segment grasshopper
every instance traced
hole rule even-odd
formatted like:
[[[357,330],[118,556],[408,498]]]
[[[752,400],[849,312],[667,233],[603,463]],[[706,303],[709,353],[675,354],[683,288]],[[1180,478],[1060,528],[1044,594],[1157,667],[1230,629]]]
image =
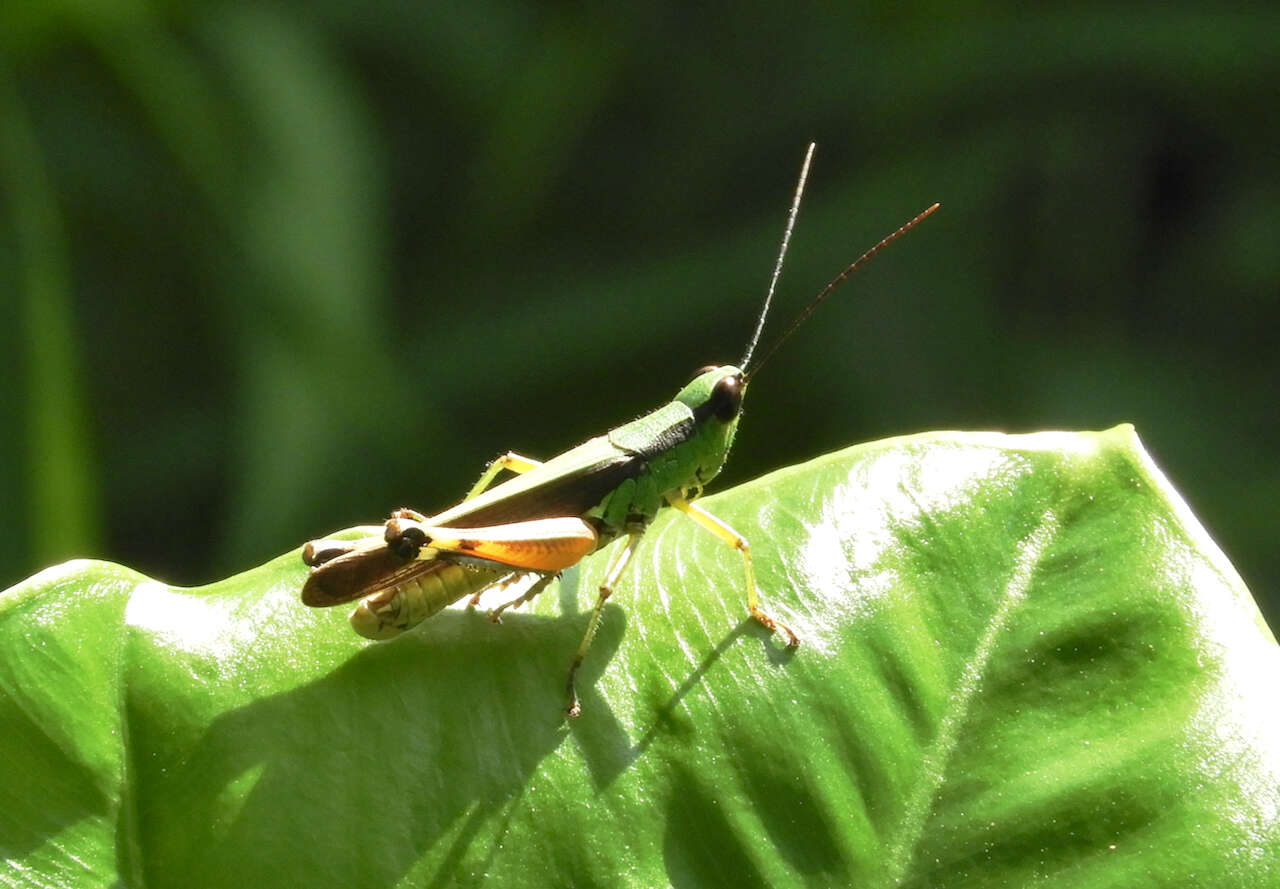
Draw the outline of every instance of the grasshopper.
[[[761,609],[748,541],[731,527],[693,502],[722,468],[734,438],[747,385],[774,352],[844,280],[886,246],[938,208],[933,205],[867,251],[829,283],[774,343],[754,369],[748,370],[778,282],[814,150],[812,143],[806,152],[764,305],[745,353],[739,365],[708,366],[696,372],[670,403],[542,463],[510,451],[492,462],[460,504],[430,517],[406,508],[395,511],[385,524],[383,536],[351,540],[322,539],[306,544],[302,559],[312,569],[301,592],[304,604],[321,608],[360,599],[349,620],[358,634],[373,639],[387,639],[404,632],[453,603],[470,596],[473,605],[490,589],[526,584],[521,594],[490,612],[495,623],[503,611],[533,599],[564,569],[617,539],[625,538],[609,559],[584,636],[571,661],[566,688],[570,718],[581,713],[575,680],[596,632],[602,611],[649,524],[660,510],[672,506],[742,554],[748,613],[769,631],[784,634],[789,649],[800,645],[796,632]],[[499,484],[491,484],[504,469],[517,475]]]

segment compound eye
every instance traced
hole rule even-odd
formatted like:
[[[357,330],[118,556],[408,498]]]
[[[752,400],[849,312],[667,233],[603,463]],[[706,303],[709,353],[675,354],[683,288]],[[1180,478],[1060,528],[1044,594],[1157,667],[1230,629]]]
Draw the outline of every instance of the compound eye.
[[[732,420],[739,414],[743,397],[742,376],[735,375],[725,377],[717,382],[709,398],[708,406],[711,413],[724,423]]]

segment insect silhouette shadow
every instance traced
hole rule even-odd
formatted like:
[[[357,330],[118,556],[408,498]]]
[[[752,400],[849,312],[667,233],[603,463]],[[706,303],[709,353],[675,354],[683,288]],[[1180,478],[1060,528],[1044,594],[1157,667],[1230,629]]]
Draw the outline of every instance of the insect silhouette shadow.
[[[147,850],[147,882],[193,886],[262,885],[395,885],[427,856],[437,862],[430,885],[449,883],[454,865],[493,856],[497,851],[470,848],[481,835],[491,837],[495,817],[499,836],[541,761],[565,740],[564,681],[570,657],[586,626],[587,613],[548,617],[508,612],[499,627],[475,610],[446,610],[419,629],[390,642],[365,647],[316,681],[251,703],[215,718],[183,760],[183,775],[143,783],[138,802],[143,835],[164,835],[163,848]],[[612,658],[625,629],[622,608],[608,607],[580,683],[591,687]],[[206,830],[163,831],[145,823],[149,812],[182,811],[184,825],[206,825]],[[158,808],[148,804],[146,784],[167,797]],[[282,857],[280,835],[297,838]],[[594,694],[590,706],[605,706]]]
[[[603,789],[644,756],[654,742],[666,734],[679,735],[692,730],[687,719],[681,716],[681,707],[690,694],[698,691],[722,657],[737,643],[757,641],[764,655],[776,666],[784,666],[794,657],[795,649],[779,647],[773,635],[748,616],[734,626],[690,668],[688,675],[660,702],[651,700],[636,728],[644,727],[633,737],[609,710],[603,697],[596,692],[593,685],[583,690],[584,714],[574,732],[596,788]]]

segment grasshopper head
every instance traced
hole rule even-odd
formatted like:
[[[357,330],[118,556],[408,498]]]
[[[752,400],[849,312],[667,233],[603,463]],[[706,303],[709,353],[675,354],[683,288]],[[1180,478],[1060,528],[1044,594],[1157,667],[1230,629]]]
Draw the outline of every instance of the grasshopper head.
[[[735,423],[740,413],[745,384],[742,371],[734,365],[704,367],[696,372],[693,378],[677,395],[675,399],[689,407],[694,413],[696,421],[701,425],[704,419],[714,419],[722,423]]]
[[[708,366],[696,372],[693,378],[676,396],[676,401],[684,404],[692,411],[697,430],[696,435],[706,446],[700,450],[703,457],[698,474],[703,482],[709,481],[721,468],[732,444],[741,410],[746,385],[742,371],[736,365]]]

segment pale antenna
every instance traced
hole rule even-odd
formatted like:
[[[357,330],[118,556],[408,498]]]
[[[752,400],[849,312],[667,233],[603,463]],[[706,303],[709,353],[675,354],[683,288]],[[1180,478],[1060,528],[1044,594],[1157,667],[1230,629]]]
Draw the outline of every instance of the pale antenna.
[[[816,148],[816,143],[811,142],[807,149],[799,176],[778,254],[762,310],[759,316],[756,327],[742,360],[739,364],[739,368],[745,371],[761,335],[780,276],[794,226],[796,221],[812,158]]]

